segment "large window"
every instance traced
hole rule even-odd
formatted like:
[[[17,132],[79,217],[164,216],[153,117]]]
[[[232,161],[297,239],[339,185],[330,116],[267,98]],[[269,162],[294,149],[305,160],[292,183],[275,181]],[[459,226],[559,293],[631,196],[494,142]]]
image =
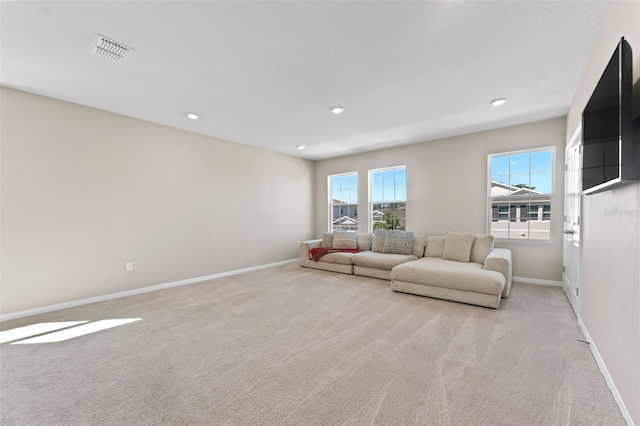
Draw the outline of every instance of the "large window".
[[[536,240],[543,241],[551,239],[551,218],[553,195],[553,174],[555,151],[553,147],[544,149],[513,152],[489,155],[488,162],[489,184],[488,182],[489,206],[489,232],[497,238],[524,240]]]
[[[406,170],[405,166],[373,170],[369,171],[370,193],[370,227],[372,230],[379,229],[391,229],[406,230]]]
[[[344,174],[331,175],[328,178],[329,214],[329,231],[346,231],[357,232],[358,228],[357,172]]]

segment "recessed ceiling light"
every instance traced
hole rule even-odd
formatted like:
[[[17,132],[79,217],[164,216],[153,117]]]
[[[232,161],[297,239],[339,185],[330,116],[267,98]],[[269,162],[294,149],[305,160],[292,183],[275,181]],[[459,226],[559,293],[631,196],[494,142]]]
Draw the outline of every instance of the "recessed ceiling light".
[[[303,150],[307,147],[304,145],[297,145],[297,147],[299,150]]]
[[[339,114],[343,112],[344,110],[344,108],[339,106],[336,106],[331,108],[332,113],[337,114]]]
[[[192,120],[195,120],[199,118],[199,116],[197,114],[193,113],[187,113],[187,117]]]
[[[499,106],[504,104],[508,100],[505,98],[499,98],[491,101],[490,104],[493,106]]]

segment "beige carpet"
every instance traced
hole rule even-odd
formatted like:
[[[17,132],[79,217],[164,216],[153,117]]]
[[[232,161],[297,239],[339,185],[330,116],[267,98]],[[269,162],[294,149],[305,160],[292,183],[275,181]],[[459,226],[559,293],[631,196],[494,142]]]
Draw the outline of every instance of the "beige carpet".
[[[136,318],[140,321],[58,343],[1,346],[1,424],[10,425],[94,424],[115,425],[133,424],[344,425],[372,424],[459,425],[621,425],[625,424],[591,354],[568,303],[560,288],[517,284],[499,311],[393,292],[386,281],[306,269],[292,264],[249,273],[2,323],[3,330],[39,322]]]

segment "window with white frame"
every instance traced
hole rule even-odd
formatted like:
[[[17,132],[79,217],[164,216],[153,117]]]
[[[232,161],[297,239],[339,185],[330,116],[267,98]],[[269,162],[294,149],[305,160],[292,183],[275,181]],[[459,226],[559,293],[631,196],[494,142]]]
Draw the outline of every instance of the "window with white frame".
[[[553,174],[555,158],[555,147],[544,148],[488,155],[488,178],[489,233],[496,238],[520,240],[528,240],[549,241],[551,237],[551,216],[553,201]]]
[[[370,191],[369,206],[370,230],[381,229],[389,229],[406,230],[406,166],[400,166],[398,167],[370,170],[369,173],[369,183]]]
[[[329,232],[340,231],[357,232],[358,228],[358,208],[357,185],[358,177],[356,172],[351,173],[332,175],[328,176],[329,215]]]

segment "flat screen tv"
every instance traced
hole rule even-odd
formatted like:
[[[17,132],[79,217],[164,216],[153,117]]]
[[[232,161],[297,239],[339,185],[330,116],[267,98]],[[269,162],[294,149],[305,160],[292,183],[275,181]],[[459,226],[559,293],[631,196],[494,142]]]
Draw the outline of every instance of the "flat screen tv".
[[[634,131],[632,112],[632,53],[630,45],[623,37],[615,50],[583,112],[582,119],[583,157],[582,176],[582,189],[584,194],[595,193],[640,180],[640,147]]]

